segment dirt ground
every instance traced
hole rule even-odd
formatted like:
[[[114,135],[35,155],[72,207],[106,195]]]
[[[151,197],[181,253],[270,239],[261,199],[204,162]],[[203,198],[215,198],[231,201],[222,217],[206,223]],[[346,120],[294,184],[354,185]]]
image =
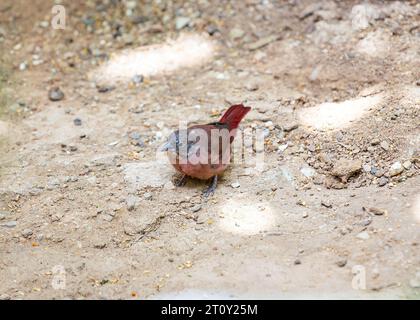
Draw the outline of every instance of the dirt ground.
[[[1,0],[0,13],[0,299],[148,299],[171,298],[377,298],[420,299],[420,195],[419,191],[420,29],[420,3],[416,1],[274,1],[270,0],[224,1],[62,1],[66,14],[65,29],[53,29],[51,9],[58,1]],[[264,167],[259,171],[250,163],[236,163],[224,174],[214,195],[207,200],[200,194],[208,183],[191,180],[183,188],[174,187],[175,173],[156,150],[181,121],[202,123],[214,121],[230,104],[243,102],[253,108],[241,125],[243,129],[264,131]]]

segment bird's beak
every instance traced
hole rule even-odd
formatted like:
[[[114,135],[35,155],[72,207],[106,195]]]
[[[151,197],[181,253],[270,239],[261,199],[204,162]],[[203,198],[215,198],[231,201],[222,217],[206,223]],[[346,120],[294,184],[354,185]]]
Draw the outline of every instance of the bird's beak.
[[[161,152],[167,151],[171,149],[171,145],[169,141],[167,142],[160,147],[159,150]]]

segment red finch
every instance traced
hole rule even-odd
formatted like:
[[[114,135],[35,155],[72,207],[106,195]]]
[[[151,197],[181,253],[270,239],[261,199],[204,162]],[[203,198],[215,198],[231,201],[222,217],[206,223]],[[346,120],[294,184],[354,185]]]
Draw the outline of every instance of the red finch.
[[[239,124],[251,108],[242,104],[231,106],[224,114],[219,121],[203,125],[196,125],[173,132],[169,137],[167,142],[159,149],[167,152],[171,163],[175,169],[183,174],[182,178],[177,183],[178,186],[185,184],[187,177],[191,177],[206,180],[212,178],[211,184],[204,192],[205,197],[213,194],[217,185],[217,177],[228,167],[231,157],[231,145],[234,139]]]

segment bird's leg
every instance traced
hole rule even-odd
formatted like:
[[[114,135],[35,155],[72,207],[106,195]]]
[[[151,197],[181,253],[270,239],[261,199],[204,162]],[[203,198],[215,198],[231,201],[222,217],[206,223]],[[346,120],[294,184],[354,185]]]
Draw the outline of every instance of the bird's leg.
[[[214,194],[215,190],[217,186],[217,183],[218,179],[217,175],[213,177],[210,186],[203,191],[203,195],[206,197],[210,196],[210,195]]]
[[[187,181],[187,175],[184,174],[182,177],[175,182],[175,186],[177,187],[181,187],[185,185]]]

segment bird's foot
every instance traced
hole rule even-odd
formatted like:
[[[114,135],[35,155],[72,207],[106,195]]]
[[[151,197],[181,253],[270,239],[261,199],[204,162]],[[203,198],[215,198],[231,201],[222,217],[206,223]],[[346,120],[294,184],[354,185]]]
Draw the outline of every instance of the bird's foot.
[[[217,176],[214,176],[210,185],[210,186],[203,191],[203,196],[207,198],[208,197],[211,195],[213,195],[217,186]]]
[[[182,177],[175,182],[175,186],[177,187],[181,187],[185,185],[187,181],[187,175],[184,174]]]

